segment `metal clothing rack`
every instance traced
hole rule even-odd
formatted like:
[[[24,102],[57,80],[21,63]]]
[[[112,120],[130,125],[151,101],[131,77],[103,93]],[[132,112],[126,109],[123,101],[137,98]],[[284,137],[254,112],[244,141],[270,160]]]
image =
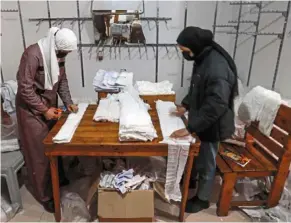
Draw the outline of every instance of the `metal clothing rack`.
[[[248,73],[247,86],[249,86],[251,77],[251,73],[253,65],[254,55],[273,43],[278,39],[280,39],[280,43],[278,51],[274,75],[272,85],[272,89],[274,90],[278,73],[281,55],[284,42],[290,9],[290,1],[288,1],[286,10],[263,10],[266,6],[272,3],[268,3],[263,6],[261,1],[259,2],[229,2],[229,4],[235,6],[239,6],[238,20],[231,20],[227,22],[230,24],[217,24],[217,19],[218,3],[219,3],[217,0],[216,4],[214,22],[213,27],[214,35],[217,33],[222,33],[226,34],[235,35],[235,44],[234,48],[233,57],[235,60],[235,57],[238,45],[242,45],[238,43],[238,39],[239,35],[249,35],[254,38],[251,56],[249,71]],[[257,8],[257,20],[241,20],[242,15],[241,10],[244,5],[254,5],[255,8]],[[259,30],[260,19],[262,13],[282,14],[282,16],[278,18]],[[266,28],[275,22],[282,18],[281,17],[284,17],[284,20],[282,32],[261,32]],[[257,36],[277,36],[272,41],[256,51]],[[255,27],[255,32],[240,31],[240,24],[245,23],[253,24]],[[234,28],[236,31],[217,31],[216,28]]]

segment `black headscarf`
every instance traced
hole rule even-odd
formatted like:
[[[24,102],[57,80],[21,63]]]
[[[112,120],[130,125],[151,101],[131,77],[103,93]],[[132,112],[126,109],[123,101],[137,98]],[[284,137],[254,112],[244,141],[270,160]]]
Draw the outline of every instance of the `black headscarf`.
[[[221,46],[213,40],[213,34],[210,30],[202,29],[198,27],[186,27],[179,35],[177,39],[177,43],[182,46],[189,48],[194,54],[194,60],[199,57],[199,56],[207,47],[211,47],[221,54],[227,61],[230,68],[234,74],[235,76],[235,84],[233,88],[232,94],[232,98],[236,97],[238,94],[237,72],[237,69],[234,61],[227,51]]]

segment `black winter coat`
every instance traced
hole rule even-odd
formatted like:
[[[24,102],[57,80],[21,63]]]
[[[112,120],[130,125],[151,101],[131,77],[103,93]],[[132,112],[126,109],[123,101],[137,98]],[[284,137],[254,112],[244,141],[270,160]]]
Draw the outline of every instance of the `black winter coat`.
[[[236,78],[229,66],[227,60],[217,51],[211,47],[207,47],[195,60],[191,81],[190,89],[186,97],[183,99],[182,104],[189,112],[189,119],[187,128],[189,132],[197,134],[201,141],[216,142],[224,140],[228,138],[233,134],[235,129],[234,122],[233,102],[232,93],[234,89]]]

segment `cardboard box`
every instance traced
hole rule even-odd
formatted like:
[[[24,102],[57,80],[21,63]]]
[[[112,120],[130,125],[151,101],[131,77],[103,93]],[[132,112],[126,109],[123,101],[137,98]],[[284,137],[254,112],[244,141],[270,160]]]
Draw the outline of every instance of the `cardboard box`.
[[[108,222],[152,222],[154,218],[154,190],[137,190],[129,192],[123,195],[117,191],[113,190],[98,188],[98,212],[97,210],[99,221]]]

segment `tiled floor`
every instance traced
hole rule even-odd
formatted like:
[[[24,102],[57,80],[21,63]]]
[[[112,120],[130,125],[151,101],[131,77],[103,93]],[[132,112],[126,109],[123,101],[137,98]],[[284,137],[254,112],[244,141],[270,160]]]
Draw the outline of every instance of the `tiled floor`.
[[[41,205],[38,204],[32,196],[27,190],[25,186],[21,186],[21,194],[22,196],[24,209],[15,216],[10,222],[53,222],[54,218],[53,214],[48,213],[43,209]],[[246,215],[239,211],[231,211],[228,217],[220,217],[216,216],[216,205],[213,203],[210,208],[199,213],[195,214],[186,214],[186,222],[219,222],[223,221],[228,222],[245,222],[250,220]],[[163,202],[157,199],[156,200],[154,205],[160,207],[163,211],[177,215],[178,213],[178,208],[174,206],[170,208]],[[80,178],[79,182],[76,182],[74,188],[81,188],[77,185],[83,185],[83,189],[82,187],[81,190],[87,190],[84,182],[87,181],[86,179],[82,180]],[[156,216],[158,221],[177,221],[177,219],[160,216]],[[218,194],[215,190],[213,194]],[[212,199],[216,200],[216,195]]]

